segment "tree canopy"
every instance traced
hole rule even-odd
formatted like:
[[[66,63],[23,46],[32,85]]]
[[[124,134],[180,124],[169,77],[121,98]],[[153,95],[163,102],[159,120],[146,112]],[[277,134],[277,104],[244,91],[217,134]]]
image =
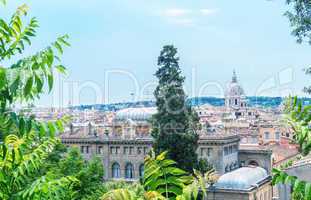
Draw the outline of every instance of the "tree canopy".
[[[191,172],[198,161],[196,151],[198,144],[198,135],[196,132],[198,128],[198,116],[186,102],[186,96],[183,88],[184,78],[181,74],[181,70],[179,66],[179,59],[177,56],[177,49],[172,45],[167,45],[163,47],[158,58],[158,65],[159,67],[155,74],[158,79],[158,85],[155,90],[154,93],[156,99],[157,113],[153,116],[152,123],[152,135],[154,138],[154,148],[157,154],[163,151],[168,151],[168,157],[176,161],[181,168]]]

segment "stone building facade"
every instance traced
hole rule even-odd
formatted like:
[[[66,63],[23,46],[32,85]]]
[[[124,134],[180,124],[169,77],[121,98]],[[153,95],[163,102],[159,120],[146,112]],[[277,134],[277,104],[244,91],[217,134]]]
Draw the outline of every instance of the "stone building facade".
[[[75,146],[80,148],[81,152],[85,159],[90,159],[93,155],[102,158],[104,166],[106,170],[105,175],[105,179],[118,179],[137,180],[143,174],[144,168],[143,169],[144,158],[152,147],[153,140],[149,133],[151,129],[148,121],[155,110],[154,108],[131,108],[116,112],[116,116],[114,122],[109,127],[97,126],[91,123],[86,126],[80,127],[71,125],[67,132],[61,136],[62,142],[68,146]],[[199,132],[199,145],[197,151],[198,157],[205,159],[214,167],[219,175],[221,175],[239,168],[241,165],[239,157],[240,153],[239,146],[240,139],[238,135],[225,132],[223,129],[215,129],[211,127],[203,129]],[[254,157],[255,160],[262,159],[258,157]],[[265,163],[258,160],[257,163]]]

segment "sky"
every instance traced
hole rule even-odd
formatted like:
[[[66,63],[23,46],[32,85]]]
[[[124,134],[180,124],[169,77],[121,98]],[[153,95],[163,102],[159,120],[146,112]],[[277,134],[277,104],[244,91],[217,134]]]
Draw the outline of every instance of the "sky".
[[[174,45],[178,50],[182,72],[186,78],[185,89],[188,96],[210,96],[223,97],[226,87],[232,76],[232,70],[236,71],[240,83],[248,96],[286,96],[290,94],[304,95],[301,89],[306,85],[310,84],[309,77],[304,74],[303,69],[310,64],[310,53],[311,46],[297,44],[294,37],[290,34],[291,30],[288,20],[283,15],[287,8],[284,0],[254,0],[250,1],[242,0],[229,1],[225,0],[92,0],[85,1],[79,0],[38,0],[20,1],[9,0],[8,4],[0,9],[0,16],[8,19],[18,5],[25,3],[31,8],[25,21],[34,16],[38,19],[40,26],[37,32],[37,36],[24,55],[29,55],[47,46],[59,36],[65,34],[70,36],[71,47],[65,49],[65,53],[62,57],[62,64],[66,66],[68,70],[67,76],[57,76],[55,87],[52,93],[43,95],[35,104],[42,106],[61,106],[86,104],[122,102],[138,100],[153,100],[152,92],[157,83],[154,74],[157,69],[157,58],[163,46],[169,44]]]

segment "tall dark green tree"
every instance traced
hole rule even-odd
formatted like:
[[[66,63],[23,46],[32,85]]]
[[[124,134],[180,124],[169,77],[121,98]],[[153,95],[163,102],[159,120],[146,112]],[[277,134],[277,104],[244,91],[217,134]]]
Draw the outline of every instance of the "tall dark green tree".
[[[158,59],[158,69],[155,74],[158,79],[158,85],[154,93],[156,99],[157,113],[153,116],[152,121],[153,126],[152,135],[155,140],[154,145],[154,149],[157,154],[163,151],[168,151],[168,155],[170,159],[174,160],[178,163],[178,167],[191,172],[197,163],[197,156],[196,151],[198,144],[198,135],[195,131],[199,128],[198,121],[198,117],[189,105],[186,104],[186,96],[183,89],[183,85],[185,78],[182,76],[179,64],[179,59],[177,56],[177,49],[172,45],[165,45],[163,48]]]

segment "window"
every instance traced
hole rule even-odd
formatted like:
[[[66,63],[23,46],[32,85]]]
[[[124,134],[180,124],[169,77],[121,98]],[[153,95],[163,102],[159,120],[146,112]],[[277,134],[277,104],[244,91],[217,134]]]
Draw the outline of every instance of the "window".
[[[129,147],[129,155],[132,155],[134,150],[134,147]]]
[[[214,148],[208,148],[207,151],[207,156],[210,157],[212,153],[213,149]]]
[[[238,105],[238,101],[239,100],[235,99],[235,105]]]
[[[146,155],[148,152],[148,147],[144,147],[144,154]]]
[[[141,154],[142,152],[142,147],[137,147],[137,154]]]
[[[229,154],[232,154],[233,153],[233,149],[232,146],[229,146]]]
[[[259,164],[255,161],[253,160],[249,162],[249,165],[255,166],[259,166]]]
[[[139,176],[142,177],[143,177],[144,173],[144,164],[141,164],[139,167]]]
[[[275,132],[275,138],[276,140],[280,140],[280,133],[279,132]]]
[[[112,166],[112,178],[120,178],[120,165],[118,163],[114,163]]]
[[[204,154],[205,148],[201,148],[200,151],[200,155],[203,156]]]
[[[133,177],[133,165],[131,163],[127,163],[125,169],[125,178],[128,179],[132,179]]]
[[[98,146],[97,150],[97,154],[102,154],[103,152],[103,147],[102,146]]]
[[[268,132],[263,133],[265,134],[265,138],[266,140],[270,139],[270,133]]]
[[[114,147],[110,147],[110,154],[113,154],[115,150],[114,151]]]
[[[286,136],[287,137],[289,138],[290,135],[287,131]]]
[[[256,136],[253,136],[252,139],[252,143],[254,144],[258,143],[258,140]]]
[[[120,151],[120,147],[115,147],[116,151],[115,149],[115,154],[118,154]]]
[[[238,150],[238,146],[237,145],[233,145],[233,151],[235,154]]]
[[[123,154],[128,154],[128,147],[124,147],[123,150]]]
[[[224,150],[224,155],[228,155],[228,147],[225,147]]]
[[[84,146],[82,146],[80,147],[81,153],[84,153]]]
[[[89,151],[89,146],[86,146],[86,152],[88,155]]]

